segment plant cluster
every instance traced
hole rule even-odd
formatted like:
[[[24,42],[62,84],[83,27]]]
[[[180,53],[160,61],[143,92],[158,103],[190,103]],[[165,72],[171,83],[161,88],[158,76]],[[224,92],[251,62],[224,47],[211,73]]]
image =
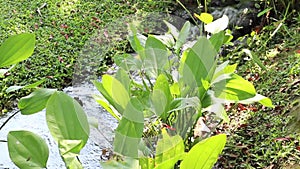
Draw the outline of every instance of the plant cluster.
[[[227,116],[223,106],[225,101],[234,103],[238,102],[247,104],[257,101],[266,106],[273,107],[272,102],[264,96],[257,94],[252,84],[235,73],[236,65],[230,65],[226,62],[218,64],[218,52],[223,43],[228,43],[231,37],[223,30],[227,27],[218,23],[226,21],[226,16],[213,22],[213,18],[209,15],[204,13],[199,16],[206,24],[205,29],[212,34],[209,38],[199,37],[196,42],[186,50],[181,51],[189,34],[190,23],[186,22],[180,31],[172,25],[165,21],[170,31],[164,35],[152,35],[144,36],[138,33],[134,27],[130,25],[131,35],[127,38],[137,55],[126,54],[114,56],[115,62],[119,68],[115,75],[103,75],[101,82],[92,81],[101,94],[94,96],[98,103],[120,122],[115,132],[114,144],[114,152],[125,157],[124,161],[113,160],[103,163],[103,167],[120,167],[124,166],[148,168],[197,168],[211,168],[216,161],[218,155],[225,145],[226,137],[222,134],[201,141],[201,133],[205,127],[201,117],[208,112],[213,112],[219,118],[226,121]],[[150,127],[144,122],[150,120]]]
[[[101,82],[94,81],[95,86],[102,94],[95,96],[96,100],[118,120],[119,124],[115,132],[114,151],[118,154],[125,156],[125,160],[103,163],[104,167],[129,165],[133,167],[152,168],[171,168],[175,166],[182,168],[211,168],[224,147],[226,140],[226,135],[222,134],[200,141],[202,124],[201,117],[205,111],[213,112],[220,118],[225,119],[226,113],[223,106],[224,101],[249,103],[257,101],[266,106],[273,106],[271,100],[258,94],[251,83],[234,73],[236,65],[228,65],[228,61],[218,65],[217,52],[222,44],[230,41],[230,35],[226,35],[223,27],[219,28],[218,21],[212,22],[209,16],[207,20],[204,14],[204,20],[207,24],[207,28],[213,29],[211,38],[199,37],[194,45],[183,51],[181,49],[185,42],[189,33],[190,23],[186,22],[180,32],[171,24],[165,22],[170,31],[164,36],[150,35],[146,37],[138,33],[135,28],[131,26],[132,33],[129,39],[131,45],[138,55],[134,56],[127,54],[116,56],[115,61],[119,68],[115,76],[104,75]],[[29,95],[20,99],[18,106],[22,114],[27,115],[37,113],[46,108],[46,119],[49,130],[58,145],[62,158],[68,168],[82,168],[77,156],[89,137],[89,126],[87,117],[78,102],[65,94],[54,89],[47,89],[39,88]],[[46,168],[49,152],[47,145],[41,137],[29,131],[10,131],[7,139],[10,157],[17,166],[21,168],[39,167]],[[154,126],[159,131],[149,136],[144,132],[146,119],[157,122]],[[13,40],[9,39],[1,47],[10,55],[12,50],[18,51],[18,48],[12,48]],[[15,63],[20,60],[11,59],[13,55],[3,59],[3,67],[12,63],[5,63],[11,60]],[[25,48],[30,56],[33,47],[31,43],[31,48]],[[36,85],[28,85],[23,87],[32,88]],[[169,128],[169,134],[162,127]],[[137,73],[137,77],[133,77],[132,72]],[[18,43],[22,46],[25,40],[21,39],[23,43]],[[196,157],[201,157],[199,161]],[[18,87],[11,90],[22,88]]]

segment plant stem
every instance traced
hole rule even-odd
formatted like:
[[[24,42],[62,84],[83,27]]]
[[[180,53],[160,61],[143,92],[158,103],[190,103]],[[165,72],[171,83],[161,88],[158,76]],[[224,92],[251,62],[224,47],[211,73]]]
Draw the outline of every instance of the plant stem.
[[[185,11],[186,11],[193,21],[197,26],[199,30],[202,30],[197,23],[197,22],[194,18],[190,11],[179,1],[181,0],[176,0],[177,3],[181,6],[182,6]]]
[[[14,117],[19,111],[20,113],[20,110],[17,111],[13,114],[1,125],[0,130],[0,132],[2,128],[8,123],[10,119]]]

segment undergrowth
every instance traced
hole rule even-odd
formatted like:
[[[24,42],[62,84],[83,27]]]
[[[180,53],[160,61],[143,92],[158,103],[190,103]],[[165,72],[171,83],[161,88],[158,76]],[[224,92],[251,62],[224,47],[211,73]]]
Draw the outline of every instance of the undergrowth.
[[[229,105],[227,110],[230,112],[230,123],[223,125],[220,130],[229,134],[226,146],[217,164],[225,168],[297,168],[300,161],[300,148],[299,146],[300,136],[288,127],[294,117],[290,113],[293,108],[293,102],[300,97],[299,74],[300,70],[299,64],[300,58],[299,14],[290,17],[292,24],[287,24],[281,20],[265,26],[260,34],[247,38],[253,43],[243,44],[252,49],[268,69],[267,71],[262,70],[256,66],[243,54],[236,51],[227,55],[224,59],[230,59],[234,62],[238,62],[241,66],[238,71],[244,72],[244,76],[254,84],[258,92],[271,98],[275,106],[274,110],[254,104],[250,106],[240,105]],[[283,24],[274,35],[271,39],[270,36],[282,21]]]
[[[24,91],[6,94],[5,90],[10,86],[15,85],[23,85],[35,82],[43,78],[47,79],[41,87],[55,88],[62,89],[63,87],[71,85],[73,72],[73,66],[76,62],[79,53],[82,49],[85,43],[95,31],[105,27],[106,24],[122,17],[142,11],[147,12],[167,12],[170,5],[171,1],[148,1],[138,0],[139,1],[119,0],[96,1],[90,0],[85,1],[69,0],[65,1],[61,0],[56,1],[52,0],[23,1],[14,0],[10,1],[0,1],[0,8],[1,12],[0,21],[0,42],[12,35],[27,32],[36,34],[36,47],[33,56],[29,59],[16,66],[10,74],[6,74],[6,78],[1,78],[0,85],[0,115],[10,109],[15,99],[29,93],[31,91]],[[123,50],[124,43],[116,44],[118,50]],[[102,63],[99,69],[104,70],[106,63]]]

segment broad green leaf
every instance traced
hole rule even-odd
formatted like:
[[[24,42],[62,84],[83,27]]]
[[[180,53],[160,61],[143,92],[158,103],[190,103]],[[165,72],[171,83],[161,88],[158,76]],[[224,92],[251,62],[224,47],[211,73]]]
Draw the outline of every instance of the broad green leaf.
[[[218,134],[220,135],[213,136],[202,141],[198,143],[194,146],[192,148],[187,154],[183,160],[180,165],[180,169],[211,169],[216,161],[217,161],[219,155],[222,151],[226,143],[226,135],[224,134]]]
[[[163,71],[165,66],[168,62],[168,51],[166,47],[161,41],[150,35],[147,39],[144,53],[145,53],[145,57],[143,61],[144,67],[145,72],[151,77],[155,78]]]
[[[215,71],[216,63],[215,56],[216,58],[217,53],[210,41],[205,38],[206,37],[200,37],[194,46],[187,52],[183,53],[183,56],[180,64],[180,74],[182,75],[180,81],[181,81],[180,86],[182,90],[185,86],[189,86],[188,90],[191,91],[200,88],[200,96],[204,95],[203,88],[202,79],[207,81],[210,82],[214,71]]]
[[[175,83],[171,85],[170,88],[171,95],[181,96],[180,95],[180,91],[178,83]]]
[[[170,34],[166,34],[164,35],[151,35],[153,36],[157,39],[159,40],[165,45],[169,48],[172,48],[175,44],[174,37]]]
[[[121,68],[119,68],[115,76],[116,79],[122,84],[123,84],[123,85],[125,89],[128,93],[129,95],[130,93],[130,79],[127,72],[123,69]]]
[[[266,97],[266,98],[259,100],[259,103],[267,107],[271,107],[274,108],[275,107],[272,103],[271,99]]]
[[[170,107],[171,105],[170,109],[171,108],[169,112],[177,111],[189,108],[192,108],[196,110],[200,110],[201,108],[201,103],[198,97],[191,97],[189,98],[177,98],[173,100],[172,101]]]
[[[35,42],[35,34],[23,33],[24,34],[14,35],[8,38],[0,47],[0,67],[3,67],[18,63],[19,62],[24,60],[31,56],[34,50]]]
[[[102,169],[141,169],[141,167],[139,165],[139,160],[133,158],[125,157],[124,157],[122,161],[110,160],[106,162],[100,162],[102,167],[104,168]]]
[[[77,101],[66,94],[62,92],[55,92],[49,99],[46,108],[46,119],[48,127],[53,138],[58,142],[64,140],[81,140],[81,146],[83,147],[87,141],[89,136],[90,128],[89,130],[89,125],[86,114],[80,105]]]
[[[6,90],[7,93],[15,91],[23,88],[26,89],[35,88],[39,86],[41,84],[47,79],[44,78],[32,84],[27,85],[23,86],[11,86],[7,89]]]
[[[175,163],[176,163],[183,158],[184,154],[184,143],[182,139],[179,135],[177,135],[170,137],[166,131],[164,130],[162,130],[162,132],[163,138],[158,141],[156,149],[155,162],[155,169],[170,169],[174,168]]]
[[[194,16],[195,14],[195,18],[196,17],[200,20],[206,24],[211,23],[213,20],[213,16],[211,14],[207,13],[202,13],[199,15],[195,13]]]
[[[262,69],[264,70],[268,70],[267,69],[262,63],[258,57],[252,52],[248,49],[243,49],[242,51],[246,53],[254,62],[255,63]]]
[[[129,97],[129,93],[127,92],[128,88],[127,90],[124,85],[118,80],[112,76],[108,75],[103,75],[102,78],[102,84],[101,82],[93,81],[93,83],[99,91],[109,104],[110,104],[117,110],[119,114],[122,114],[130,99]],[[102,103],[98,101],[98,103],[100,103],[101,104]]]
[[[144,48],[146,37],[142,35],[137,33],[137,34],[132,35],[128,37],[128,39],[132,48],[135,50],[133,51],[137,51],[136,52],[144,50]]]
[[[59,150],[62,157],[65,163],[67,168],[74,169],[83,169],[83,168],[80,162],[78,161],[77,156],[79,155],[80,151],[83,147],[84,143],[83,145],[82,140],[59,140],[58,143]]]
[[[214,83],[213,92],[214,90],[215,97],[232,101],[239,101],[249,99],[255,96],[256,95],[256,91],[253,85],[249,82],[236,74],[232,74],[230,79],[228,79],[222,80],[216,83]]]
[[[95,80],[93,81],[92,81],[94,85],[100,93],[99,95],[97,94],[93,95],[93,98],[105,109],[114,117],[119,120],[121,119],[119,117],[123,111],[122,107],[116,104],[113,99],[111,95],[107,92],[102,83]]]
[[[155,114],[159,116],[164,120],[162,121],[166,120],[167,116],[167,112],[169,111],[172,98],[169,85],[168,80],[166,76],[162,74],[160,74],[157,79],[153,89],[153,94],[152,92],[151,99],[152,105],[154,109]]]
[[[213,76],[212,83],[213,84],[222,80],[224,80],[230,78],[230,75],[235,72],[237,65],[238,64],[228,65],[229,61],[227,61],[223,63],[217,67]]]
[[[18,107],[23,115],[28,115],[36,113],[44,109],[45,108],[49,98],[56,90],[57,89],[46,89],[42,88],[36,90],[29,95],[20,99],[20,100],[18,103]]]
[[[155,160],[153,158],[141,157],[143,158],[139,158],[139,165],[140,165],[142,169],[154,169],[155,165]]]
[[[137,99],[133,98],[132,98],[128,104],[125,110],[122,118],[120,121],[115,133],[114,146],[114,151],[121,154],[125,156],[128,156],[133,158],[137,158],[138,156],[138,147],[142,137],[144,125],[143,106]]]
[[[186,21],[188,22],[185,22],[185,23],[180,31],[178,38],[174,47],[176,53],[179,53],[180,49],[184,43],[185,43],[188,36],[190,32],[190,22]]]
[[[255,95],[255,96],[246,100],[243,100],[239,102],[245,104],[250,104],[254,102],[258,102],[267,107],[271,107],[274,108],[274,104],[273,106],[271,99],[268,98],[262,95],[258,94]]]
[[[224,41],[225,35],[224,31],[219,31],[221,32],[212,35],[209,39],[211,43],[214,47],[216,51],[219,51],[221,47],[222,46]]]
[[[164,20],[164,22],[167,26],[169,31],[176,41],[177,40],[178,40],[179,35],[179,31],[178,30],[175,26]]]
[[[134,55],[136,56],[129,54],[124,54],[120,55],[118,54],[114,56],[114,60],[117,66],[124,69],[127,72],[141,70],[142,68],[142,61],[139,55]]]
[[[19,131],[11,131],[9,132],[7,137],[8,145],[9,155],[14,164],[20,168],[25,169],[35,169],[46,168],[46,166],[49,154],[49,150],[47,145],[43,139],[37,135],[33,133],[28,131],[21,130]]]
[[[93,95],[93,97],[96,101],[98,103],[106,110],[116,119],[119,121],[120,119],[121,114],[109,103],[108,102],[103,96],[104,95],[99,94],[101,95]]]
[[[128,103],[130,99],[129,97],[129,93],[127,91],[125,87],[122,83],[112,76],[107,75],[103,75],[102,78],[102,83],[103,87],[116,104],[117,104],[115,108],[120,112],[122,112],[122,110],[124,110]],[[121,108],[119,108],[120,105]],[[117,106],[118,104],[119,106]]]

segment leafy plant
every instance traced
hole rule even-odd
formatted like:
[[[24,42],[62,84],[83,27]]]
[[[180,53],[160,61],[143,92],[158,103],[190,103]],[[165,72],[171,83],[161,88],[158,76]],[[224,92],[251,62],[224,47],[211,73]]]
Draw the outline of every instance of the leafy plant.
[[[144,36],[139,33],[131,26],[132,33],[128,38],[132,47],[136,51],[137,55],[124,54],[115,56],[115,63],[120,67],[114,76],[104,75],[101,82],[92,81],[101,94],[95,96],[96,101],[100,104],[119,121],[114,140],[114,151],[130,159],[139,159],[139,165],[143,168],[172,168],[179,165],[178,161],[182,161],[179,166],[183,168],[211,167],[217,159],[218,154],[222,151],[226,141],[225,135],[216,136],[199,142],[197,131],[202,130],[198,124],[201,116],[207,111],[215,113],[218,118],[226,119],[226,114],[223,106],[223,102],[244,103],[251,103],[257,101],[266,106],[273,107],[270,99],[258,94],[252,84],[235,73],[236,65],[228,65],[228,61],[218,65],[217,52],[223,44],[230,40],[223,27],[214,29],[210,38],[200,37],[194,44],[184,51],[181,50],[189,33],[190,23],[186,22],[180,31],[166,21],[169,31],[165,36],[152,35]],[[150,135],[144,132],[146,127],[144,120],[155,120],[152,124],[159,131]],[[199,161],[194,161],[192,156],[200,149],[211,151],[211,157],[207,154],[199,154]],[[104,164],[105,167],[127,165],[126,162],[109,162]],[[206,146],[220,144],[214,151]],[[170,136],[163,130],[159,129],[164,126],[169,129]],[[157,143],[150,137],[159,138]],[[213,22],[212,25],[219,26]],[[186,156],[185,151],[189,151]]]
[[[89,136],[89,125],[85,114],[78,102],[64,93],[60,92],[55,89],[45,89],[41,88],[36,90],[28,96],[20,99],[18,106],[24,116],[36,113],[46,108],[46,119],[50,132],[59,146],[60,153],[68,168],[83,168],[77,158],[80,151],[86,143]],[[29,131],[20,130],[18,131],[10,131],[7,137],[8,146],[10,158],[18,167],[26,169],[27,168],[46,168],[49,152],[48,147],[44,140],[39,136]],[[9,38],[4,42],[0,48],[1,57],[0,62],[0,66],[8,66],[28,58],[33,52],[35,44],[35,36],[32,34],[19,34]],[[41,81],[34,84],[10,88],[10,91],[22,88],[34,88],[39,85],[43,81]],[[11,69],[2,69],[1,71],[5,73]]]

